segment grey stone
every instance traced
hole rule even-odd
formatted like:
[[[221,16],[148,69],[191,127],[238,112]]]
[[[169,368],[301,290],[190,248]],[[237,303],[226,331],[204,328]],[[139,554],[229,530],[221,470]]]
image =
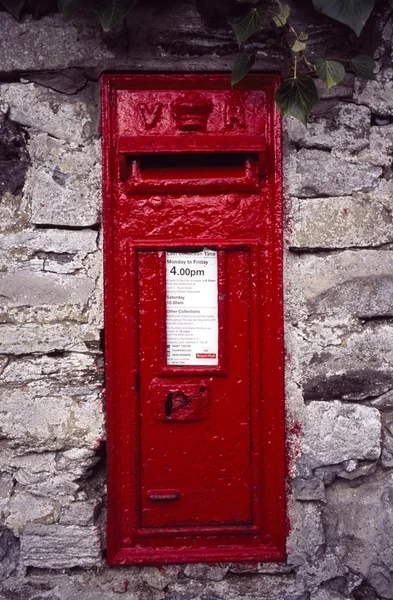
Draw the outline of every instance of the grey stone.
[[[382,450],[381,461],[382,467],[387,468],[392,468],[393,466],[393,452],[388,451],[385,447]]]
[[[314,500],[325,501],[325,489],[322,481],[316,477],[309,479],[303,479],[299,477],[296,477],[292,485],[294,492],[296,500],[307,501]]]
[[[181,568],[175,565],[170,565],[163,567],[144,567],[141,572],[141,576],[142,580],[149,586],[155,589],[160,590],[164,590],[171,582],[176,581]]]
[[[341,560],[332,552],[328,550],[325,554],[301,565],[297,570],[297,577],[304,581],[307,589],[314,590],[323,583],[333,579],[342,578],[346,576],[348,569],[343,565]]]
[[[366,191],[374,188],[382,172],[381,167],[351,163],[340,157],[336,157],[326,151],[318,150],[300,149],[287,164],[288,176],[288,190],[290,194],[299,197],[342,196],[350,195],[355,191]]]
[[[3,524],[5,518],[9,513],[9,508],[10,498],[13,490],[14,484],[14,480],[11,475],[0,470],[0,524]]]
[[[25,17],[20,24],[8,14],[1,14],[0,27],[0,56],[3,71],[42,71],[66,68],[70,66],[100,66],[110,59],[114,59],[114,52],[104,43],[101,27],[95,19],[77,17],[67,22],[61,14],[48,15],[38,20],[34,20],[30,17]],[[10,45],[10,40],[14,41]]]
[[[391,159],[393,147],[393,126],[391,125],[379,126],[371,127],[370,134],[370,145],[359,152],[356,157],[356,161],[359,162],[369,163],[375,165],[381,165],[387,167],[391,165]]]
[[[0,199],[7,191],[13,195],[21,193],[25,182],[26,174],[30,161],[26,146],[26,134],[17,124],[5,119],[0,123]]]
[[[362,149],[367,146],[370,132],[371,112],[369,108],[345,102],[334,103],[333,107],[330,101],[321,104],[317,112],[311,115],[307,127],[303,126],[298,120],[291,118],[284,120],[284,129],[287,133],[290,141],[307,148],[329,149],[337,148],[349,154]]]
[[[73,148],[59,140],[54,139],[45,134],[39,134],[32,137],[29,143],[29,147],[33,166],[29,173],[26,188],[26,194],[31,199],[32,207],[32,224],[49,224],[59,226],[88,226],[96,224],[99,220],[101,196],[101,171],[100,150],[97,142],[86,145],[83,149]]]
[[[85,102],[78,99],[78,97],[63,95],[32,83],[13,83],[0,85],[0,94],[3,100],[9,104],[9,118],[18,123],[45,132],[54,137],[78,144],[82,144],[92,137],[94,132],[95,110],[93,106],[87,106]]]
[[[71,68],[63,70],[50,72],[46,71],[42,73],[38,72],[24,73],[24,78],[30,82],[36,83],[43,86],[48,87],[57,92],[68,94],[74,94],[82,90],[86,86],[87,80],[81,68]]]
[[[5,525],[16,534],[21,534],[28,523],[34,523],[51,524],[58,521],[60,513],[60,503],[57,501],[49,501],[43,498],[37,498],[28,493],[20,489],[16,488],[9,504],[9,514],[5,521]]]
[[[184,570],[184,574],[188,577],[193,579],[210,580],[215,581],[219,581],[223,580],[225,576],[229,569],[228,565],[214,565],[197,564],[193,565],[187,565]]]
[[[17,248],[20,253],[24,249],[29,252],[64,253],[73,254],[80,253],[83,257],[89,253],[97,251],[97,232],[90,230],[73,231],[63,230],[48,229],[46,230],[24,230],[10,235],[0,234],[0,249],[3,251],[9,251]]]
[[[393,231],[391,214],[383,204],[368,198],[339,197],[335,198],[292,199],[289,217],[291,221],[290,247],[299,249],[310,248],[338,248],[379,246],[379,245],[393,242]]]
[[[330,485],[343,470],[342,464],[337,464],[335,465],[329,465],[321,467],[316,468],[314,471],[315,476],[320,479],[326,485]],[[326,502],[326,495],[325,500]]]
[[[70,324],[46,324],[42,325],[38,324],[27,324],[22,327],[13,325],[0,325],[0,354],[41,354],[63,350],[68,351],[85,352],[90,350],[87,344],[95,342],[98,350],[99,336],[99,332],[89,326]]]
[[[287,542],[287,548],[288,556],[287,563],[290,565],[298,566],[308,561],[310,557],[314,558],[323,555],[325,546],[325,535],[321,515],[320,507],[316,503],[303,502],[297,504],[291,517],[291,527]]]
[[[393,409],[393,390],[389,391],[376,398],[371,401],[371,405],[381,410],[388,409]]]
[[[67,305],[78,304],[81,311],[85,307],[89,299],[95,288],[95,282],[86,277],[74,276],[40,272],[27,273],[22,269],[12,269],[8,273],[0,274],[0,305],[11,307],[17,307],[51,305]]]
[[[358,78],[355,83],[354,96],[354,100],[360,104],[367,106],[376,114],[382,116],[388,116],[393,115],[393,69],[387,68],[380,72],[377,77],[377,80],[365,82]]]
[[[0,426],[1,437],[10,440],[15,447],[22,445],[29,446],[32,451],[40,449],[53,450],[84,446],[94,447],[103,435],[103,422],[101,401],[97,394],[88,401],[78,402],[66,395],[66,391],[59,391],[55,395],[51,389],[46,389],[41,383],[14,389],[4,388],[2,392],[1,408],[2,418]]]
[[[344,330],[340,332],[325,331],[319,320],[309,325],[309,334],[313,344],[308,341],[303,350],[304,354],[303,379],[303,392],[306,399],[324,399],[363,400],[367,398],[379,396],[392,388],[393,378],[393,354],[391,340],[392,328],[390,324],[378,324],[371,323],[358,331]],[[379,358],[384,357],[383,364]],[[318,336],[324,337],[319,341]]]
[[[265,574],[288,574],[292,572],[292,567],[284,563],[259,562],[257,563],[230,563],[228,572],[236,574],[258,573]]]
[[[67,507],[63,508],[60,516],[59,523],[62,525],[67,525],[90,526],[94,525],[95,521],[95,517],[96,511],[97,506],[89,502],[75,502]]]
[[[338,592],[326,589],[321,589],[316,592],[311,594],[310,599],[311,600],[348,600],[348,598],[339,593]]]
[[[375,472],[377,467],[377,462],[373,463],[367,463],[357,466],[353,469],[349,470],[348,469],[344,469],[338,472],[337,476],[351,481],[361,477],[369,476]]]
[[[19,563],[20,547],[20,541],[10,530],[4,527],[0,527],[0,582],[13,575],[17,568]]]
[[[393,590],[391,583],[391,567],[393,563],[393,554],[391,542],[393,531],[393,513],[392,509],[393,487],[393,474],[387,471],[374,474],[373,478],[365,480],[363,484],[355,488],[350,488],[346,483],[338,481],[327,490],[327,500],[326,518],[332,525],[332,529],[328,533],[328,540],[348,568],[363,575],[383,598],[392,598]]]
[[[30,217],[30,209],[28,201],[22,195],[15,196],[10,193],[5,193],[2,197],[0,203],[0,237],[2,237],[5,232],[9,235],[28,226]]]
[[[21,560],[25,566],[58,569],[69,568],[75,566],[86,568],[98,567],[102,563],[99,532],[96,527],[85,527],[54,525],[27,525],[21,540]]]
[[[351,404],[345,404],[338,401],[326,402],[311,402],[306,408],[302,445],[303,451],[312,466],[317,467],[334,464],[353,459],[362,459],[375,460],[379,458],[381,450],[381,422],[378,410],[373,408]]]

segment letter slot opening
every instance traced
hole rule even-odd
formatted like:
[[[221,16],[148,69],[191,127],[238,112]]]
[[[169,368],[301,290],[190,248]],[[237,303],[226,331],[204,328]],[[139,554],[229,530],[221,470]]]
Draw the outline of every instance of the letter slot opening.
[[[235,152],[231,153],[227,152],[200,152],[198,153],[162,153],[138,155],[133,156],[129,155],[125,158],[126,184],[126,190],[130,193],[160,189],[171,191],[197,190],[201,189],[216,190],[257,189],[260,170],[260,158],[258,154]]]

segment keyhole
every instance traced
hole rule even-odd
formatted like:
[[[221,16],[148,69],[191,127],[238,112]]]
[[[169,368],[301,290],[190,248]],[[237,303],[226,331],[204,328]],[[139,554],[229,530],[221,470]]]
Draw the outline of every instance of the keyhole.
[[[167,398],[165,402],[165,414],[166,418],[170,419],[172,415],[173,401],[173,393],[171,392],[172,393],[168,393]]]

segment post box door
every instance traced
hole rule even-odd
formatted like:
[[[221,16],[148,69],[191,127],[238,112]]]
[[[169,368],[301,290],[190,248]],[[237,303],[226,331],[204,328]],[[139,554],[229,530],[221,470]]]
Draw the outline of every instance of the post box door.
[[[162,287],[162,252],[140,252],[138,259],[140,362],[141,500],[142,527],[173,527],[251,524],[252,518],[251,426],[251,402],[249,374],[249,320],[250,300],[248,251],[219,252],[223,281],[219,311],[227,313],[219,315],[215,326],[221,321],[220,333],[223,350],[218,360],[222,373],[218,376],[209,374],[209,367],[196,367],[202,371],[194,373],[189,366],[178,366],[174,374],[162,374],[162,364],[165,359],[165,342],[161,309],[164,291]]]

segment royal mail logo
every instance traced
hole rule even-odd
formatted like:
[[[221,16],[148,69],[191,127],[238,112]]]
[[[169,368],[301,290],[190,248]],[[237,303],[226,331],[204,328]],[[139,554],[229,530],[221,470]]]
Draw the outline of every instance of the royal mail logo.
[[[196,358],[199,359],[214,359],[218,356],[214,353],[196,353]]]

